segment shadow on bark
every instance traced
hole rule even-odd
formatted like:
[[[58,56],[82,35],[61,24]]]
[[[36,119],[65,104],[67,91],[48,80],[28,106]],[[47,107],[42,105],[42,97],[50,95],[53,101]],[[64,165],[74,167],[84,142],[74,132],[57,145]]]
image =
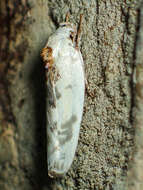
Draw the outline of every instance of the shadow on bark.
[[[43,65],[43,63],[39,55],[38,59],[34,59],[37,61],[31,75],[30,79],[33,84],[34,101],[35,113],[36,128],[35,133],[35,138],[37,150],[37,155],[34,156],[35,167],[35,171],[34,176],[35,176],[34,181],[35,185],[37,188],[38,189],[43,189],[43,187],[48,186],[49,188],[50,182],[50,181],[47,174],[47,146],[46,127],[46,82],[45,71]]]

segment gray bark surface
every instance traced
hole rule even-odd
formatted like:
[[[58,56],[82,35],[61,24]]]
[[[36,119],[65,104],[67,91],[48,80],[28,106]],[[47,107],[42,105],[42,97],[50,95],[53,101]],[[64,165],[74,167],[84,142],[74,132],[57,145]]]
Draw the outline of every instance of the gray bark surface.
[[[142,183],[138,183],[138,180],[143,181],[143,178],[139,170],[143,166],[142,143],[141,141],[143,134],[141,127],[142,115],[142,87],[143,55],[142,51],[143,39],[141,32],[137,39],[138,29],[140,32],[143,26],[141,16],[143,9],[139,0],[132,1],[128,0],[92,0],[88,1],[74,0],[20,0],[4,0],[0,2],[0,21],[1,25],[0,30],[0,137],[0,190],[105,190],[120,190],[133,188],[139,190],[143,189]],[[40,57],[40,52],[46,43],[49,37],[56,29],[61,21],[65,21],[65,16],[68,11],[71,13],[70,21],[77,25],[79,21],[79,17],[82,12],[84,16],[82,29],[81,50],[85,65],[86,76],[88,83],[88,90],[85,95],[85,101],[83,117],[78,145],[75,158],[71,168],[65,177],[61,179],[51,179],[47,177],[46,136],[46,91],[44,67]],[[135,68],[138,72],[138,82],[133,80],[133,73],[135,73]]]
[[[135,129],[135,136],[134,140],[135,142],[133,154],[133,158],[129,165],[130,166],[128,170],[127,187],[128,190],[135,190],[133,189],[139,190],[143,189],[143,128],[143,124],[142,120],[143,116],[143,3],[142,1],[141,6],[139,11],[138,20],[139,26],[136,38],[135,54],[134,61],[134,67],[133,76],[132,80],[133,80],[134,99],[133,104],[134,102],[132,114],[133,116],[133,126]]]

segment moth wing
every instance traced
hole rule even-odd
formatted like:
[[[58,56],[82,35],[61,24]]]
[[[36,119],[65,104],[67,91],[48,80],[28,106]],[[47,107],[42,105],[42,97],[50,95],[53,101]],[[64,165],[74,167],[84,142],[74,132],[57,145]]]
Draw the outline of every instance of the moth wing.
[[[78,140],[80,126],[82,115],[83,110],[84,92],[84,78],[83,69],[80,56],[75,51],[75,57],[71,56],[60,56],[56,63],[60,72],[60,78],[56,83],[54,87],[54,92],[53,94],[56,100],[56,108],[49,108],[49,113],[48,117],[50,121],[48,132],[50,135],[50,141],[48,150],[49,158],[49,169],[54,170],[58,173],[66,173],[69,168],[73,160]],[[50,132],[50,128],[54,128],[54,131]]]

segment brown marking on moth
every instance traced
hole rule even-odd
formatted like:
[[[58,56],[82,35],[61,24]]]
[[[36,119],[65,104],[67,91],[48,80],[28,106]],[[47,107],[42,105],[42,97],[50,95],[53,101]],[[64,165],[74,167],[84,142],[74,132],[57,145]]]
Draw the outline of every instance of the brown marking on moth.
[[[51,107],[56,108],[56,99],[58,99],[62,96],[61,95],[56,86],[55,85],[55,84],[58,80],[59,79],[59,75],[55,70],[53,71],[52,72],[53,68],[51,68],[47,74],[47,101]]]
[[[74,123],[78,120],[77,119],[76,115],[73,115],[66,123],[61,126],[62,129],[64,129],[72,127],[73,123]]]
[[[54,88],[53,83],[49,78],[47,85],[47,102],[51,108],[52,107],[55,108],[56,106],[56,100],[53,88]]]
[[[54,131],[53,127],[49,127],[52,133],[54,132]]]
[[[50,126],[50,128],[51,132],[55,132],[53,131],[57,130],[57,122],[54,122],[52,126]]]
[[[48,169],[48,173],[49,177],[54,178],[58,177],[62,177],[64,174],[57,171],[55,170],[60,170],[61,166],[58,162],[54,162],[51,167],[49,164]]]
[[[58,131],[59,136],[60,135],[63,135],[68,136],[71,132],[72,134],[72,128],[71,127],[63,131]]]
[[[59,140],[60,145],[64,145],[66,142],[70,141],[73,135],[72,131],[73,129],[72,128],[73,124],[77,121],[77,117],[74,115],[68,120],[70,121],[68,121],[60,127],[63,129],[64,129],[66,130],[58,131],[58,132],[59,137],[60,135]]]
[[[55,87],[56,98],[59,99],[60,99],[61,95],[61,93],[59,92],[57,87]]]
[[[71,89],[72,87],[72,85],[68,85],[68,87],[67,85],[65,89]]]
[[[77,34],[76,27],[72,24],[69,22],[69,18],[70,16],[69,12],[67,12],[66,17],[66,21],[60,24],[62,26],[66,26],[67,28],[70,27],[68,28],[73,28],[73,31],[71,31],[69,38],[72,42],[75,42],[76,34]],[[72,45],[71,43],[70,45]]]
[[[47,80],[47,83],[50,83],[52,88],[54,87],[54,85],[61,77],[59,73],[59,72],[55,66],[52,66],[48,71],[46,76]]]
[[[47,46],[48,47],[43,48],[41,54],[41,56],[45,64],[45,68],[47,69],[48,67],[48,69],[52,67],[54,62],[53,57],[52,53],[53,55],[53,51],[51,47]]]
[[[74,42],[76,37],[76,32],[71,32],[69,38],[69,40],[70,38],[72,42]],[[72,45],[71,43],[70,45]]]
[[[64,132],[65,134],[65,138],[59,138],[59,141],[60,145],[63,145],[67,142],[71,140],[73,135],[72,130],[72,128]]]
[[[56,171],[53,171],[52,169],[48,171],[48,173],[49,177],[54,178],[58,178],[63,176],[65,174],[61,173],[57,173]]]

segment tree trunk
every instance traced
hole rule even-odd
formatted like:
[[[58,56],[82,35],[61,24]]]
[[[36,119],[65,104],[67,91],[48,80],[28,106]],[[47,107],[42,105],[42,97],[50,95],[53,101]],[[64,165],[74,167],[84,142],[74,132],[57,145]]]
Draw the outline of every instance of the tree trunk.
[[[142,125],[143,107],[142,103],[143,51],[143,36],[141,32],[143,29],[143,20],[141,17],[143,10],[142,1],[136,0],[130,2],[129,0],[111,0],[107,1],[103,0],[92,0],[88,1],[66,0],[0,0],[0,22],[1,26],[0,31],[0,85],[0,190],[90,190],[125,190],[134,189],[139,190],[143,189],[143,164],[142,141],[143,137]],[[73,164],[66,176],[60,179],[50,179],[47,175],[46,138],[46,92],[44,67],[40,57],[40,52],[46,43],[48,38],[56,29],[61,21],[65,21],[65,16],[68,11],[71,13],[70,21],[76,24],[79,22],[80,12],[84,15],[82,30],[81,49],[85,65],[86,76],[88,83],[88,89],[85,95],[85,105],[78,146]]]

